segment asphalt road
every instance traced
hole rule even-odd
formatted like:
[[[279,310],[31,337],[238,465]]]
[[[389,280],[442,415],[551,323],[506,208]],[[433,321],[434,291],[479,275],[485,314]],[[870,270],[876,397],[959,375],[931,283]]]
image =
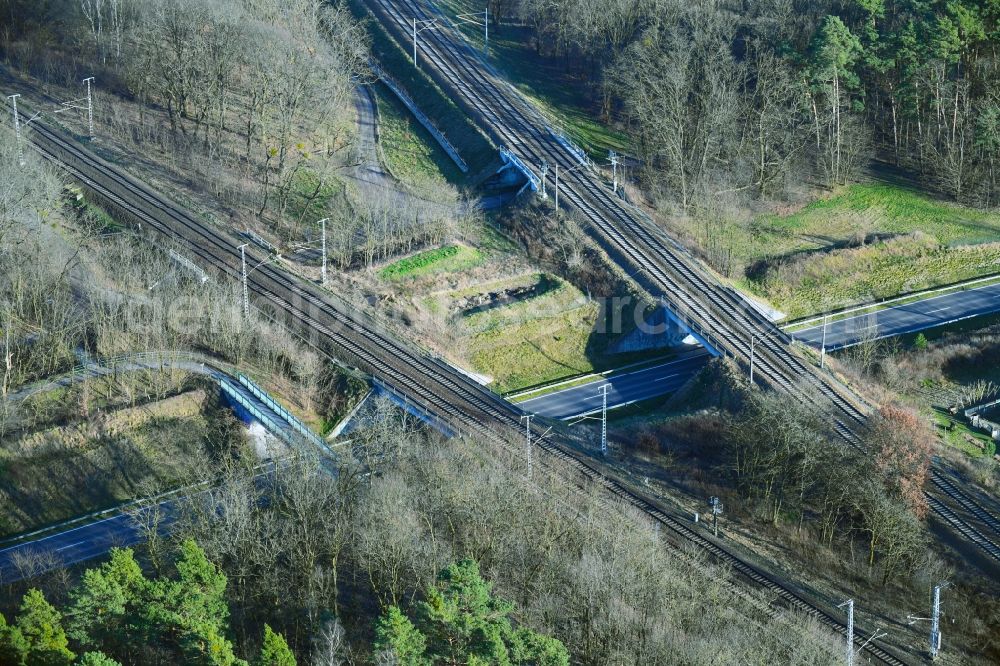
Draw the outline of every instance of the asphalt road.
[[[828,322],[826,329],[826,351],[850,347],[865,339],[870,332],[874,331],[874,338],[884,338],[914,332],[973,317],[1000,312],[1000,284],[992,284],[985,286],[946,294],[885,309],[874,313],[863,314]],[[796,340],[804,341],[817,348],[821,348],[823,337],[823,326],[820,322],[809,328],[796,331],[792,334]]]
[[[934,297],[831,322],[827,325],[826,342],[828,352],[860,343],[874,327],[877,339],[914,332],[973,317],[1000,312],[1000,283]],[[664,395],[678,389],[703,366],[710,356],[700,349],[686,358],[564,389],[532,398],[518,403],[523,409],[546,417],[567,420],[598,411],[601,407],[600,386],[606,383],[611,385],[608,396],[609,409]],[[794,332],[794,338],[818,348],[822,345],[823,328],[820,324]]]
[[[32,577],[53,569],[85,561],[106,554],[111,548],[130,546],[145,540],[144,530],[140,529],[141,515],[137,521],[131,514],[120,514],[32,541],[0,549],[0,585]],[[157,505],[160,511],[158,530],[161,534],[165,533],[174,520],[175,501],[171,500]]]
[[[599,411],[602,405],[602,398],[598,391],[605,383],[611,386],[608,392],[608,408],[615,408],[667,394],[678,389],[703,367],[711,356],[702,348],[688,353],[682,358],[657,365],[608,377],[602,377],[589,382],[531,398],[516,403],[526,411],[550,418],[567,420]]]

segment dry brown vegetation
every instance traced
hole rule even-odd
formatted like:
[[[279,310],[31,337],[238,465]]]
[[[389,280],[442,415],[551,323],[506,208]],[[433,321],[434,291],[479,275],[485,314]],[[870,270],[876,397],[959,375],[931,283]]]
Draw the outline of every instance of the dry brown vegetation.
[[[937,452],[977,482],[994,491],[1000,482],[1000,458],[990,454],[996,445],[991,446],[985,433],[978,436],[968,428],[964,418],[950,412],[990,400],[1000,389],[1000,364],[1000,337],[996,324],[979,330],[949,332],[929,341],[907,346],[898,341],[865,343],[858,349],[847,349],[834,360],[836,367],[856,385],[867,385],[884,400],[889,396],[899,396],[909,404],[933,418],[937,439],[942,444]]]
[[[30,153],[25,168],[17,169],[10,132],[2,132],[0,164],[10,185],[0,200],[0,231],[5,241],[0,252],[4,271],[0,272],[0,320],[4,344],[2,393],[6,395],[25,383],[67,370],[77,363],[75,352],[81,348],[96,356],[112,356],[128,352],[189,349],[206,351],[230,362],[294,377],[319,377],[324,367],[318,352],[304,348],[279,324],[260,319],[244,319],[236,286],[211,280],[203,284],[168,256],[164,244],[154,244],[126,228],[117,227],[101,212],[77,197],[75,191],[60,189],[59,179]]]
[[[142,179],[170,189],[171,195],[215,222],[258,232],[298,261],[319,265],[320,219],[326,217],[331,262],[343,268],[365,266],[420,245],[432,244],[452,234],[460,217],[457,194],[449,186],[431,196],[417,196],[388,179],[373,181],[358,165],[357,135],[351,99],[355,86],[367,79],[367,34],[341,4],[302,0],[291,3],[200,0],[161,2],[126,0],[92,3],[51,0],[29,7],[16,0],[7,8],[20,28],[0,41],[10,86],[24,92],[22,103],[45,113],[47,122],[60,121],[80,136],[87,133],[86,113],[51,114],[61,101],[80,96],[79,78],[96,74],[95,121],[100,141],[94,147],[111,161],[123,164]]]
[[[482,442],[431,440],[391,418],[373,432],[360,434],[353,447],[358,466],[344,457],[336,482],[309,462],[280,471],[273,486],[262,490],[236,469],[210,502],[194,501],[176,538],[193,534],[228,574],[237,639],[264,620],[281,629],[300,654],[307,654],[324,625],[337,621],[345,628],[352,663],[368,661],[370,618],[392,602],[406,606],[422,598],[441,564],[468,556],[477,560],[498,594],[518,604],[517,621],[562,639],[578,663],[708,664],[777,663],[836,663],[839,653],[835,639],[794,614],[769,617],[760,597],[727,586],[728,574],[695,556],[665,547],[655,529],[642,516],[576,487],[535,463],[531,479],[526,478],[523,458]]]
[[[921,493],[936,439],[923,416],[897,405],[885,407],[874,417],[863,437],[872,454],[871,460],[834,440],[823,420],[771,393],[747,392],[743,378],[715,362],[687,392],[686,399],[699,411],[681,413],[653,423],[626,419],[611,431],[612,439],[623,451],[611,464],[626,470],[631,477],[641,477],[689,510],[707,514],[705,499],[714,494],[724,499],[723,533],[786,571],[805,572],[810,585],[833,596],[845,595],[866,600],[860,611],[872,625],[890,625],[890,643],[920,645],[921,635],[899,623],[901,618],[926,604],[928,586],[940,578],[954,580],[955,604],[964,608],[954,616],[953,643],[971,663],[990,663],[999,648],[988,627],[999,612],[992,584],[952,550],[935,545],[923,517],[926,511]]]
[[[199,195],[210,195],[238,214],[240,225],[256,226],[259,215],[280,235],[300,236],[306,213],[322,210],[333,189],[334,173],[345,164],[351,135],[347,104],[353,87],[352,78],[365,70],[366,44],[363,31],[339,6],[304,0],[293,2],[237,2],[120,0],[92,3],[50,0],[31,7],[17,1],[7,8],[19,26],[0,43],[6,61],[19,76],[36,78],[51,98],[31,100],[37,110],[45,110],[54,102],[79,97],[79,80],[88,75],[97,76],[97,124],[104,139],[120,144],[129,163],[137,155],[175,182],[185,183]],[[87,129],[79,116],[71,123],[82,135]]]
[[[524,247],[528,256],[541,265],[564,277],[589,295],[595,297],[623,295],[630,292],[628,285],[614,266],[592,240],[586,236],[579,220],[572,216],[567,219],[560,214],[554,214],[540,206],[529,206],[508,212],[500,222],[512,238]]]
[[[102,407],[84,419],[8,437],[0,450],[0,463],[4,471],[0,485],[0,505],[3,511],[0,533],[9,535],[75,517],[137,497],[148,496],[203,480],[206,473],[212,469],[212,452],[239,450],[241,441],[238,426],[232,416],[202,389],[194,389],[166,399],[121,409]]]
[[[203,385],[190,385],[183,372],[157,369],[127,371],[62,387],[46,385],[25,397],[26,388],[72,370],[84,355],[105,359],[135,352],[197,351],[262,378],[302,412],[313,414],[321,421],[331,421],[344,412],[358,386],[328,363],[324,355],[301,344],[278,322],[243,317],[239,295],[232,286],[198,280],[170,259],[163,244],[156,245],[117,226],[73,191],[61,189],[58,177],[30,153],[23,168],[18,168],[10,131],[0,131],[0,169],[7,185],[0,193],[0,414],[0,460],[4,532],[17,531],[212,476],[219,457],[244,454],[236,426],[212,397],[201,397],[195,410],[185,401],[162,402],[165,398]]]
[[[938,386],[945,390],[950,386],[955,389],[962,385],[974,385],[977,381],[1000,382],[1000,327],[993,325],[981,330],[964,333],[951,333],[929,342],[925,349],[908,349],[901,346],[883,346],[879,357],[879,366],[874,369],[875,377],[891,387],[906,393],[916,393],[923,387]],[[964,400],[959,394],[955,400]]]

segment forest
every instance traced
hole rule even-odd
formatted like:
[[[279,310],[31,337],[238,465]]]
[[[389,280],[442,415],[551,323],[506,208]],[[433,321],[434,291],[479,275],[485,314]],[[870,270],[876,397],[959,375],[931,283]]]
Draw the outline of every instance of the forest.
[[[255,0],[177,0],[166,2],[143,0],[2,0],[0,42],[7,79],[23,89],[22,110],[46,112],[81,92],[81,79],[95,76],[95,121],[112,148],[149,156],[156,169],[175,183],[196,189],[207,216],[258,232],[280,247],[298,246],[319,240],[318,220],[326,218],[330,259],[343,268],[366,265],[417,245],[436,242],[452,233],[457,223],[452,213],[457,195],[450,187],[439,188],[431,201],[360,189],[351,174],[358,161],[351,101],[356,84],[373,81],[368,65],[368,37],[364,24],[353,17],[343,2]]]
[[[480,440],[443,441],[386,409],[383,418],[356,435],[337,461],[304,456],[285,459],[264,477],[251,447],[237,428],[195,433],[190,463],[210,490],[185,496],[165,537],[156,530],[163,515],[154,502],[136,516],[148,532],[144,545],[76,566],[47,569],[43,561],[19,561],[25,580],[0,582],[0,662],[16,664],[370,664],[497,663],[525,664],[692,663],[802,661],[833,664],[839,651],[835,638],[808,618],[791,612],[774,615],[767,597],[730,584],[729,573],[694,553],[664,548],[663,535],[647,518],[537,462],[529,475],[519,454]],[[120,378],[105,394],[62,394],[59,405],[27,405],[12,398],[22,387],[72,369],[80,349],[102,356],[149,349],[193,349],[279,377],[299,402],[322,412],[338,395],[323,357],[265,321],[243,318],[232,286],[192,279],[157,246],[113,220],[31,151],[19,166],[11,131],[0,132],[0,170],[9,186],[0,193],[0,315],[3,379],[0,397],[4,475],[20,461],[9,447],[24,432],[56,422],[89,425],[122,403],[142,407],[170,393],[148,374]],[[177,110],[176,146],[204,151],[204,123],[194,146],[183,139],[198,127],[196,106],[187,106],[187,117]],[[28,460],[47,469],[79,453],[51,444]],[[111,474],[133,475],[129,460],[111,459]],[[85,443],[87,449],[108,448],[109,438],[99,433]],[[44,60],[23,52],[9,57],[42,68]],[[15,51],[30,43],[22,32],[6,44]],[[158,93],[163,108],[169,137],[169,93]],[[706,598],[718,611],[705,613]]]
[[[634,139],[645,185],[680,209],[712,207],[713,202],[782,197],[784,191],[805,181],[831,185],[849,183],[873,157],[912,170],[926,186],[957,200],[987,207],[996,206],[1000,190],[1000,62],[1000,4],[993,0],[767,0],[761,2],[648,0],[490,0],[494,15],[531,25],[538,53],[558,60],[590,80],[607,119],[620,115]]]

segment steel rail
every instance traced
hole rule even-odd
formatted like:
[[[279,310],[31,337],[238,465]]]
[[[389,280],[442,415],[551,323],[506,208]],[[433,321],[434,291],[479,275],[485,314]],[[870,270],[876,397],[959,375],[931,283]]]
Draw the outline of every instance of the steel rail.
[[[932,468],[931,479],[932,484],[936,486],[945,494],[988,527],[994,533],[1000,536],[1000,520],[967,494],[958,488],[949,480],[936,470]]]
[[[453,380],[443,377],[439,364],[420,363],[423,376],[439,380],[450,393],[457,388],[461,392],[448,396],[450,401],[443,400],[417,383],[410,382],[409,377],[383,359],[407,359],[423,361],[423,356],[398,344],[391,338],[382,334],[374,324],[362,325],[325,302],[318,296],[270,267],[263,266],[247,279],[256,292],[279,308],[342,347],[365,365],[389,376],[399,375],[400,380],[406,379],[407,389],[435,404],[436,409],[447,411],[453,402],[463,402],[479,411],[496,415],[497,411],[483,396],[473,396],[458,387]],[[155,196],[137,184],[119,176],[116,183],[127,188],[132,194],[143,197],[145,203],[163,213],[172,213],[174,223],[187,231],[187,235],[144,212],[81,171],[70,167],[71,172],[123,211],[152,225],[161,233],[184,242],[190,251],[207,264],[235,279],[240,278],[239,255],[235,251],[236,243],[203,224],[176,213],[177,207]],[[357,340],[341,331],[347,331],[361,338],[369,337],[376,342],[382,354],[373,354],[360,345]],[[64,150],[73,150],[72,146],[40,126],[38,130],[45,140],[60,146]],[[315,312],[307,312],[276,291],[274,285],[288,291],[288,296],[301,300],[314,308]],[[75,156],[92,168],[108,168],[77,150]],[[67,161],[39,146],[40,150],[52,159],[63,162]],[[323,314],[334,321],[318,321],[316,314]]]

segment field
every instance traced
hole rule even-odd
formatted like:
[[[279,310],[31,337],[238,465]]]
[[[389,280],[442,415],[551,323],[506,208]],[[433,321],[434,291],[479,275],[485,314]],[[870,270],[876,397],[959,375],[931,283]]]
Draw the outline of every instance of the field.
[[[407,325],[407,335],[459,366],[490,379],[493,390],[503,393],[650,358],[651,353],[604,354],[612,335],[594,329],[600,317],[601,303],[587,298],[584,287],[578,287],[526,255],[525,251],[486,220],[466,226],[461,239],[390,262],[368,276],[358,276],[394,312],[392,316]],[[621,324],[628,326],[630,319],[624,316]]]
[[[598,314],[598,305],[570,284],[553,277],[531,276],[528,280],[549,279],[554,284],[538,296],[506,306],[462,317],[459,323],[466,337],[467,356],[474,370],[493,378],[493,388],[501,393],[564,377],[593,371],[595,367],[589,351],[592,340],[591,334]],[[480,285],[481,289],[498,289],[501,285]],[[502,286],[511,287],[513,282]]]
[[[381,269],[378,274],[382,279],[392,281],[419,277],[434,273],[445,272],[456,272],[465,270],[481,264],[483,260],[483,255],[478,249],[459,244],[453,244],[438,248],[424,251],[396,261]]]
[[[982,211],[935,199],[930,196],[899,185],[872,183],[848,187],[831,197],[814,202],[799,212],[784,217],[772,216],[762,218],[761,222],[777,233],[785,232],[803,241],[811,236],[820,239],[824,237],[845,240],[859,233],[884,233],[903,234],[921,231],[933,235],[940,243],[949,245],[981,243],[1000,239],[1000,215]],[[797,241],[790,249],[797,249],[803,246]],[[766,242],[773,242],[776,238],[768,238]]]
[[[481,281],[465,288],[424,296],[423,301],[425,307],[445,317],[452,338],[445,354],[461,365],[492,379],[491,388],[500,393],[506,393],[562,379],[605,370],[627,364],[663,357],[663,350],[612,355],[604,353],[612,337],[598,330],[601,305],[564,279],[545,273],[529,272],[500,280]],[[519,293],[517,298],[497,301],[497,295]]]
[[[850,186],[788,215],[762,215],[746,225],[734,225],[726,230],[727,243],[732,250],[737,265],[747,266],[742,285],[794,318],[851,304],[1000,272],[1000,215],[944,202],[905,187],[886,184],[862,184]]]
[[[754,292],[766,298],[793,318],[804,316],[846,305],[863,302],[995,273],[1000,271],[1000,243],[952,248],[941,246],[931,238],[921,235],[815,257],[808,261],[799,261],[780,268],[761,283],[751,283]]]
[[[628,151],[629,141],[627,136],[599,120],[599,102],[579,93],[591,89],[585,77],[572,77],[559,61],[538,56],[529,45],[530,33],[527,28],[509,25],[499,27],[490,24],[489,61],[548,117],[563,129],[571,139],[586,150],[594,159],[607,160],[607,150]],[[482,10],[482,6],[470,0],[443,0],[437,4],[447,16],[453,19],[458,15]],[[458,26],[473,46],[483,45],[483,28],[467,22]]]

